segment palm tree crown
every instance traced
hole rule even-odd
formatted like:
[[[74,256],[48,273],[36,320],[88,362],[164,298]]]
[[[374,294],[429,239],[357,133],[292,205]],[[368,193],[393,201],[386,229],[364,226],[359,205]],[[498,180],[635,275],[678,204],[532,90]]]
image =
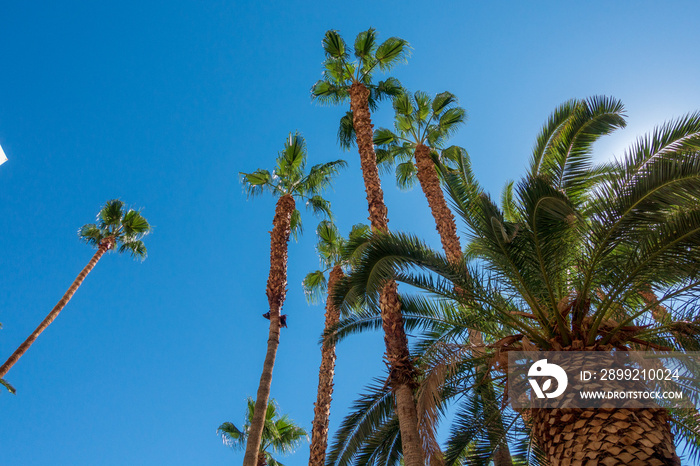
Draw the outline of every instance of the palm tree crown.
[[[419,91],[412,95],[404,91],[393,99],[393,107],[395,112],[394,131],[386,128],[380,128],[374,132],[374,143],[379,147],[376,151],[378,163],[385,166],[396,165],[396,173],[397,185],[404,190],[410,188],[415,184],[417,172],[416,164],[412,161],[418,146],[425,146],[435,153],[439,162],[449,164],[456,162],[460,149],[454,146],[445,149],[445,143],[449,138],[466,120],[466,111],[458,105],[457,97],[448,92],[442,92],[431,99],[427,93]]]
[[[305,430],[297,425],[286,415],[280,415],[275,400],[271,399],[267,407],[260,451],[265,462],[259,460],[259,464],[271,466],[284,466],[279,461],[272,457],[272,453],[284,455],[290,454],[300,445],[302,441],[307,439],[307,434]],[[254,414],[255,402],[252,398],[248,398],[247,403],[246,419],[242,430],[237,428],[232,422],[226,422],[220,425],[217,431],[226,445],[238,450],[243,450]]]
[[[328,290],[326,275],[328,271],[336,266],[344,267],[352,264],[353,260],[361,250],[360,246],[348,251],[348,243],[359,244],[368,237],[370,229],[366,224],[358,224],[353,226],[347,239],[340,234],[336,225],[332,221],[324,220],[317,227],[317,235],[319,239],[316,247],[322,268],[307,274],[302,283],[307,300],[311,303],[318,303],[323,295],[333,290]]]
[[[341,168],[346,167],[346,162],[342,160],[313,165],[306,174],[307,150],[305,140],[299,133],[290,133],[276,160],[276,165],[272,172],[264,169],[258,169],[251,173],[241,173],[241,179],[245,189],[249,196],[258,196],[266,190],[277,197],[289,196],[299,198],[316,214],[321,214],[331,218],[330,204],[320,194],[329,187],[333,178]],[[295,236],[302,231],[301,214],[296,207],[292,213],[291,224],[292,235]]]
[[[151,227],[139,211],[129,208],[125,209],[125,205],[122,201],[114,199],[107,202],[98,214],[96,223],[87,224],[80,228],[78,234],[81,240],[97,248],[108,243],[107,249],[115,249],[120,253],[128,252],[132,257],[144,260],[148,254],[142,238],[151,231]]]

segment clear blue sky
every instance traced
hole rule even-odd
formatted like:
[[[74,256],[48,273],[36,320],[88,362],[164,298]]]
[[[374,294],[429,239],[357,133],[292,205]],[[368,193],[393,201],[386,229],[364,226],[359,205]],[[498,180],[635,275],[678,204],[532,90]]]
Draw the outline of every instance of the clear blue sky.
[[[238,181],[238,172],[271,167],[288,131],[300,130],[307,139],[311,164],[343,157],[351,163],[329,195],[343,231],[367,218],[357,153],[341,153],[335,142],[337,122],[346,109],[313,105],[308,90],[321,74],[323,32],[338,28],[347,40],[372,25],[385,38],[394,35],[407,39],[414,49],[411,59],[392,73],[411,90],[453,91],[469,113],[469,122],[453,140],[469,149],[477,175],[492,193],[523,172],[537,131],[555,106],[570,98],[607,93],[626,103],[630,126],[596,146],[601,160],[620,154],[629,142],[661,121],[700,109],[698,2],[442,2],[440,7],[414,1],[323,3],[292,1],[257,4],[229,2],[123,2],[5,2],[0,8],[0,144],[10,160],[0,167],[0,356],[4,360],[49,312],[93,253],[76,239],[77,228],[91,221],[104,201],[117,197],[142,210],[155,228],[148,240],[149,258],[141,264],[115,254],[104,257],[63,312],[7,376],[19,394],[0,393],[0,448],[2,465],[167,465],[240,464],[243,456],[222,446],[214,431],[222,421],[242,422],[246,398],[257,389],[267,337],[265,284],[269,265],[269,239],[274,203],[269,197],[247,202]],[[300,286],[304,274],[318,266],[313,246],[315,219],[307,215],[305,238],[290,245],[288,298],[285,307],[290,327],[283,332],[271,391],[285,413],[310,429],[321,352],[317,343],[323,324],[323,308],[306,306]],[[358,391],[383,369],[380,333],[350,339],[340,344],[331,430],[335,430]],[[439,246],[427,205],[418,191],[398,193],[391,177],[383,179],[392,228],[415,232]],[[294,466],[308,464],[307,443],[284,463]],[[391,124],[387,106],[374,116],[377,127]]]

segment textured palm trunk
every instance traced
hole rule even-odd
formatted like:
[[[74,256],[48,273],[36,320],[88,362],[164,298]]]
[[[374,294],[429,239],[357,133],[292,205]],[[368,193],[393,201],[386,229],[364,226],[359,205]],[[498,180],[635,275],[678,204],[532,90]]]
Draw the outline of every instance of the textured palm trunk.
[[[315,405],[310,450],[309,466],[324,466],[328,439],[328,428],[333,389],[333,382],[336,357],[334,343],[323,343],[322,348],[322,359],[319,371],[319,380],[317,398]],[[333,303],[332,292],[334,286],[344,275],[340,265],[336,265],[329,274],[325,319],[325,332],[338,323],[340,315],[340,309]]]
[[[418,428],[418,422],[415,399],[412,393],[416,383],[416,374],[409,355],[407,338],[405,333],[396,283],[392,280],[385,287],[380,298],[380,303],[387,359],[390,367],[390,382],[395,395],[397,416],[399,420],[405,466],[424,466],[424,456]],[[368,103],[369,91],[363,84],[355,82],[350,89],[351,107],[357,144],[360,157],[369,211],[369,220],[374,231],[388,232],[387,208],[384,203],[373,143],[373,129]]]
[[[664,465],[677,466],[681,464],[676,452],[668,414],[663,408],[607,408],[585,409],[561,408],[563,409],[530,409],[529,414],[533,437],[552,465],[582,466],[593,465],[615,466],[630,465],[660,466]],[[565,351],[610,351],[612,346],[598,346],[584,347],[581,341],[574,341],[571,346],[561,348]],[[600,382],[600,389],[611,389],[610,382]]]
[[[430,149],[426,146],[422,144],[417,144],[415,151],[415,155],[417,172],[417,176],[432,213],[441,242],[447,258],[451,263],[455,264],[461,261],[462,253],[454,216],[448,206],[444,196],[439,178],[436,171],[434,162],[430,154]]]
[[[533,434],[552,465],[573,466],[597,465],[612,466],[632,465],[661,466],[665,465],[680,466],[680,461],[676,453],[667,412],[662,409],[532,409]]]
[[[429,205],[444,250],[447,258],[452,264],[458,264],[462,259],[462,252],[454,217],[446,202],[438,175],[429,148],[423,144],[417,144],[415,151],[415,156],[418,180]],[[497,450],[494,460],[495,466],[512,466],[512,459],[507,444],[503,443]],[[470,331],[469,336],[470,343],[473,348],[480,348],[483,342],[480,332]],[[495,399],[488,399],[489,395],[493,395],[493,389],[484,391],[485,402],[493,402]],[[431,464],[438,466],[443,462],[439,458],[433,459],[431,455]],[[491,437],[499,438],[495,432]],[[502,426],[502,422],[496,423]]]
[[[269,304],[270,322],[267,350],[257,394],[253,417],[249,431],[243,465],[248,466],[255,466],[260,464],[259,451],[272,380],[272,375],[280,337],[280,312],[286,296],[287,276],[287,255],[288,243],[291,231],[290,227],[292,214],[295,208],[295,201],[291,195],[284,195],[277,202],[271,235],[270,269],[266,292]]]
[[[47,316],[34,331],[17,349],[0,368],[0,378],[4,377],[10,369],[29,348],[43,331],[52,323],[67,304],[81,285],[84,280],[104,254],[113,247],[113,239],[109,238],[102,241],[97,251],[84,269],[79,274],[67,291]]]

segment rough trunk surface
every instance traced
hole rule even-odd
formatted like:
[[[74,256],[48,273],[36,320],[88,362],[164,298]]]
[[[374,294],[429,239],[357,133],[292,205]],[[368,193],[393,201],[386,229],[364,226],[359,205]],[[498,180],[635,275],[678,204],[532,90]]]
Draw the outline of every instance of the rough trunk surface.
[[[664,465],[677,466],[681,464],[676,452],[667,412],[660,408],[604,408],[591,409],[558,408],[554,409],[532,409],[527,411],[532,427],[532,434],[551,464],[565,466],[584,466],[593,465],[612,466],[633,465],[660,466]],[[612,349],[610,345],[584,347],[582,341],[574,341],[571,346],[562,348],[565,351],[604,351]]]
[[[376,155],[373,143],[373,128],[368,104],[369,90],[360,83],[355,83],[350,87],[351,109],[353,113],[353,122],[360,159],[369,211],[369,220],[373,229],[387,233],[388,228],[387,209],[385,205],[376,160]]]
[[[280,311],[286,296],[287,278],[287,252],[290,233],[291,216],[295,208],[295,201],[291,195],[284,195],[278,200],[275,213],[271,235],[270,269],[266,292],[269,304],[270,321],[267,351],[257,393],[254,414],[249,431],[243,465],[248,466],[257,466],[259,462],[259,451],[272,380],[272,376],[280,335]]]
[[[680,466],[680,461],[676,453],[667,413],[662,409],[532,409],[533,433],[552,465],[576,466],[599,465],[603,466],[630,465],[662,466],[667,465]]]
[[[417,176],[434,218],[444,251],[448,260],[452,263],[458,263],[462,257],[462,253],[454,217],[446,202],[441,186],[440,180],[436,171],[434,162],[430,154],[430,149],[426,146],[422,144],[418,144],[415,151],[415,155],[417,171]]]
[[[314,418],[312,426],[309,466],[324,466],[328,439],[328,430],[331,400],[332,400],[334,371],[336,358],[334,343],[324,343],[321,350],[322,358],[319,373],[319,380],[317,398],[314,409]],[[333,287],[344,275],[340,265],[336,265],[329,274],[328,287],[328,296],[326,304],[325,323],[325,332],[337,324],[340,316],[340,309],[333,303],[332,293]]]
[[[409,354],[407,340],[405,333],[396,283],[392,280],[385,287],[380,298],[381,315],[385,334],[386,355],[390,369],[390,382],[395,394],[397,415],[399,419],[405,466],[425,466],[421,440],[419,435],[416,405],[413,393],[416,381],[415,371]],[[384,201],[376,161],[376,156],[373,144],[373,129],[368,103],[369,91],[363,84],[355,82],[350,88],[351,108],[353,112],[353,121],[369,209],[369,220],[374,231],[388,232],[387,210]]]
[[[114,242],[114,238],[109,238],[102,241],[97,251],[84,269],[79,274],[67,291],[47,316],[34,331],[17,349],[0,368],[0,378],[4,377],[10,369],[29,348],[43,331],[52,323],[67,304],[90,272],[91,272],[104,253],[113,248]]]

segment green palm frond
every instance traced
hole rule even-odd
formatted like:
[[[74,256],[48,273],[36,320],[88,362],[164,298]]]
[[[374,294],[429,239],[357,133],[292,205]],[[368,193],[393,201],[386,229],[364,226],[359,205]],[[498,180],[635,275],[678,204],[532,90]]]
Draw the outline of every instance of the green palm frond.
[[[0,378],[0,385],[1,385],[6,388],[8,392],[12,394],[16,394],[16,389],[8,382],[4,379]]]
[[[338,466],[354,464],[367,464],[356,462],[358,458],[367,448],[367,443],[376,438],[376,434],[386,423],[390,423],[394,416],[394,402],[392,392],[387,390],[383,380],[377,379],[367,387],[367,392],[361,395],[351,408],[349,413],[342,422],[329,448],[325,464]]]
[[[306,431],[297,425],[286,415],[280,415],[278,407],[274,399],[270,399],[266,413],[260,448],[260,453],[265,455],[268,465],[283,464],[272,457],[271,453],[287,455],[293,452],[307,437]],[[224,444],[238,450],[245,449],[248,432],[253,418],[255,403],[252,398],[248,398],[245,422],[243,429],[238,429],[233,423],[227,422],[221,424],[217,430],[217,434],[221,436]]]
[[[407,59],[410,53],[410,47],[405,40],[394,37],[388,39],[381,44],[377,46],[377,32],[372,28],[358,34],[354,44],[354,60],[351,60],[350,54],[346,44],[338,32],[333,30],[327,31],[323,40],[325,59],[322,79],[315,83],[311,90],[312,98],[323,104],[340,104],[349,98],[349,88],[354,83],[360,83],[366,86],[370,91],[369,103],[370,109],[376,109],[377,103],[388,97],[392,97],[398,94],[401,88],[400,84],[395,78],[389,78],[375,85],[372,81],[372,73],[378,68],[383,72],[390,70],[394,65]],[[339,141],[345,140],[341,137],[343,133],[339,132]],[[350,126],[344,125],[344,129],[348,130]]]
[[[118,200],[111,200],[106,203],[97,215],[97,223],[86,224],[79,229],[78,234],[80,240],[94,247],[100,247],[105,241],[109,241],[113,247],[111,249],[120,253],[129,252],[133,258],[144,260],[147,252],[142,239],[151,232],[151,227],[139,210],[127,208],[123,202]]]
[[[338,142],[342,149],[347,150],[354,146],[356,137],[355,132],[353,121],[353,111],[348,111],[340,120],[339,128],[337,135]]]
[[[311,304],[318,304],[322,299],[325,294],[327,286],[327,282],[324,271],[320,270],[317,270],[306,275],[302,283],[302,284],[307,301]]]

